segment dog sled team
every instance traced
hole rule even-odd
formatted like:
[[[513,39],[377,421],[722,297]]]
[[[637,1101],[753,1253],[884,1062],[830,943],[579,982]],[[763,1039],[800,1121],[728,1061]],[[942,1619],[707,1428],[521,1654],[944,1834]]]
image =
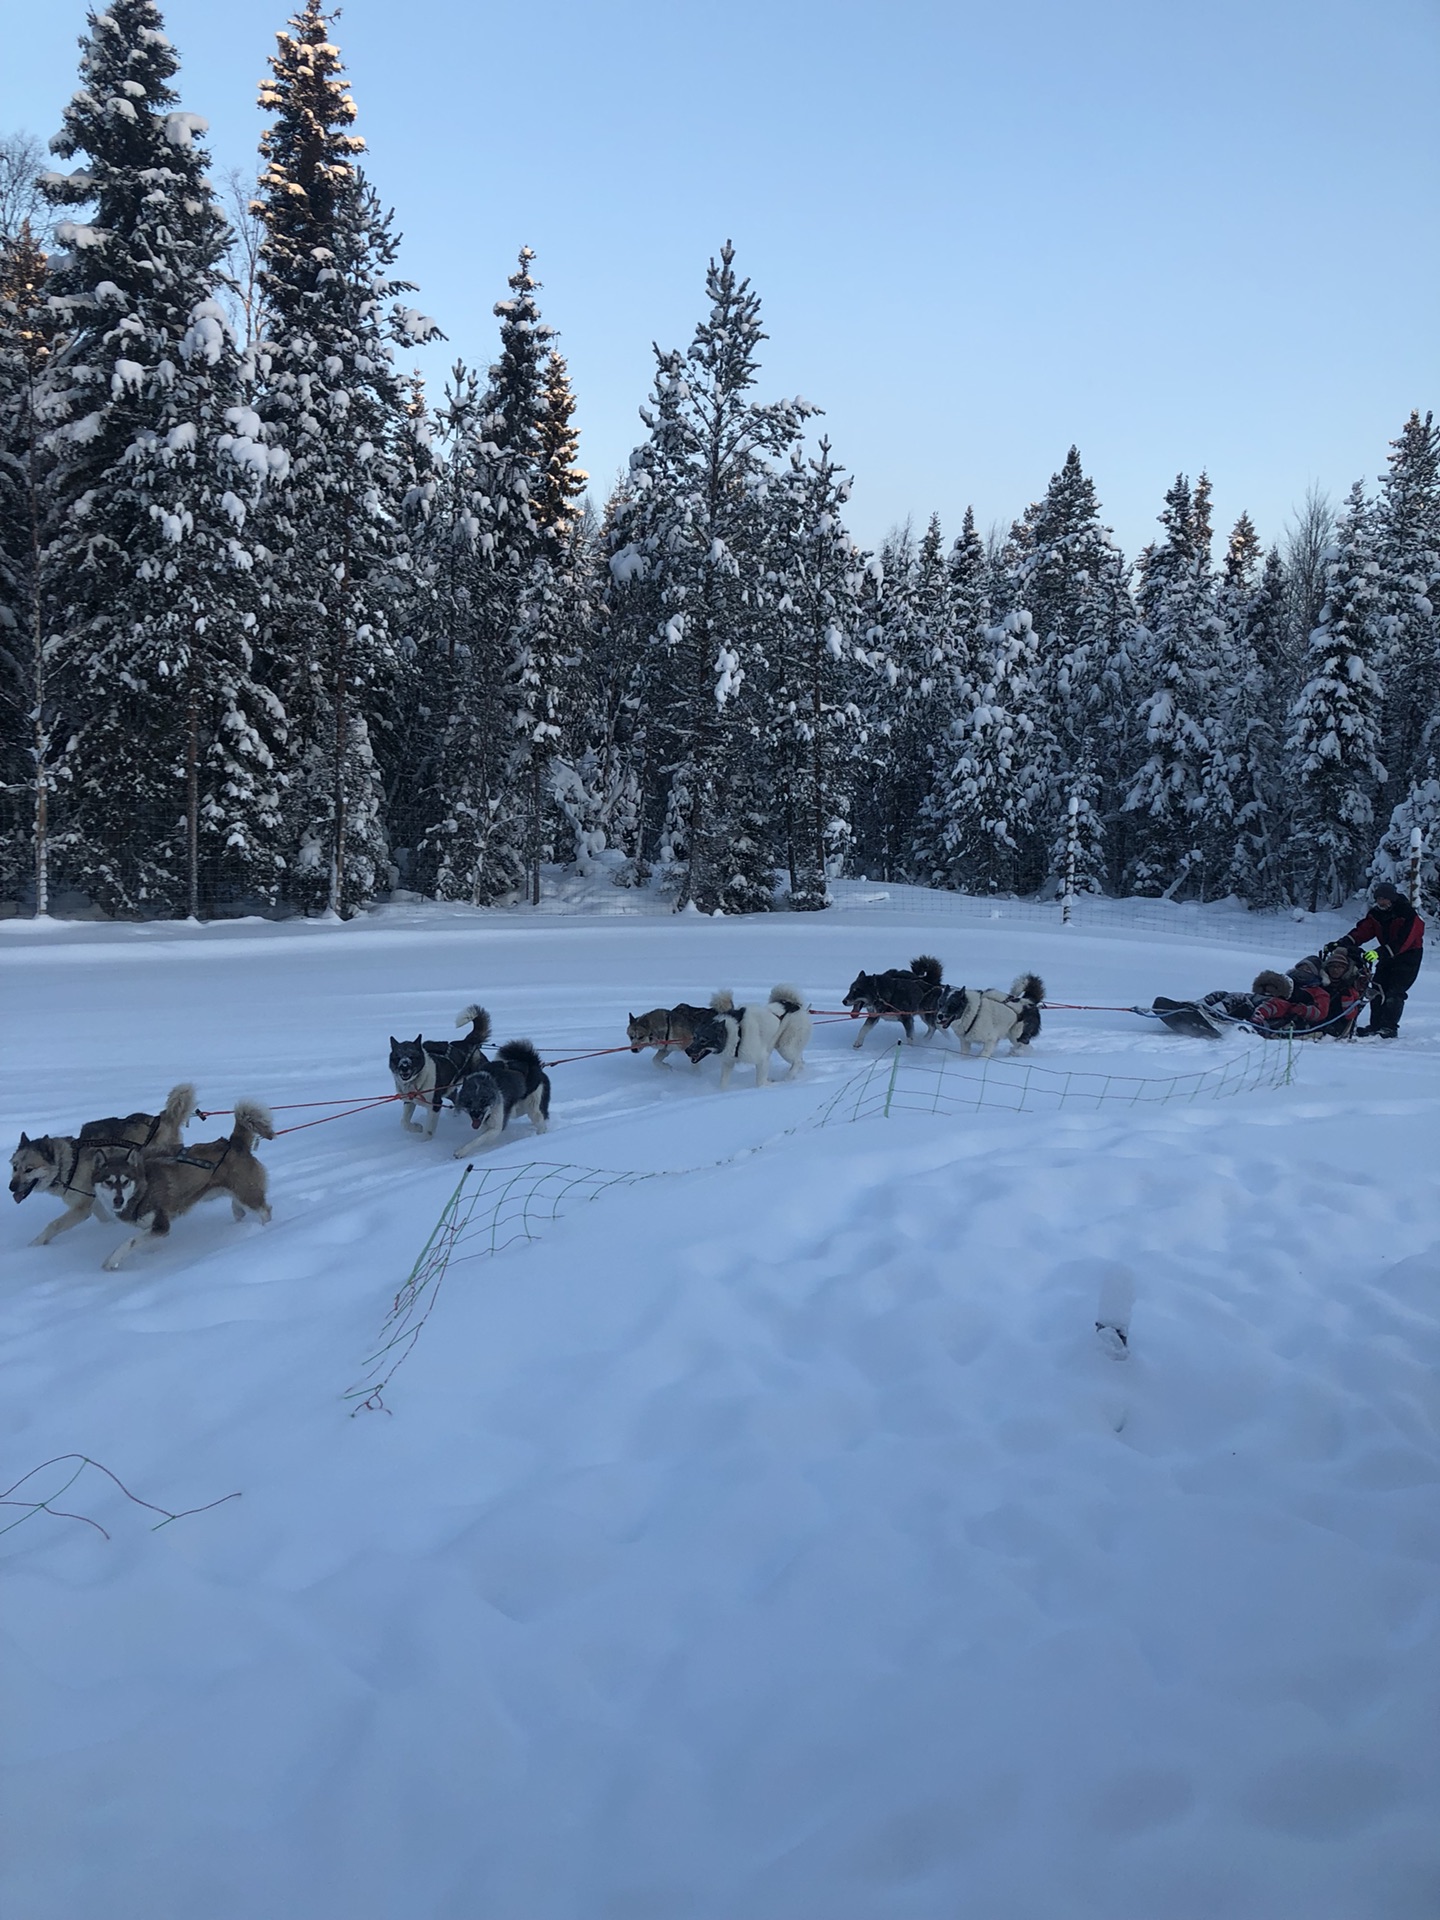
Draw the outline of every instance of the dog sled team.
[[[210,1196],[228,1196],[235,1218],[270,1219],[265,1171],[254,1145],[276,1137],[270,1111],[255,1100],[237,1100],[230,1135],[193,1146],[183,1142],[184,1129],[196,1112],[193,1086],[174,1087],[159,1114],[139,1113],[89,1122],[75,1136],[22,1136],[12,1157],[10,1190],[17,1203],[36,1193],[54,1195],[64,1208],[36,1237],[41,1246],[93,1216],[137,1228],[102,1263],[114,1270],[134,1251],[164,1241],[173,1222]],[[1348,935],[1283,972],[1262,970],[1248,994],[1219,990],[1193,1002],[1156,998],[1151,1010],[1171,1031],[1216,1040],[1228,1025],[1243,1024],[1270,1034],[1354,1036],[1363,1007],[1373,1009],[1365,1034],[1393,1038],[1422,958],[1423,924],[1408,899],[1381,885],[1367,914]],[[511,1039],[487,1054],[493,1027],[486,1009],[472,1003],[458,1015],[459,1040],[390,1039],[389,1063],[405,1129],[432,1138],[446,1100],[470,1121],[469,1134],[455,1150],[457,1159],[498,1143],[512,1118],[528,1119],[537,1135],[548,1128],[552,1084],[532,1042]],[[906,1043],[941,1032],[955,1036],[962,1054],[991,1058],[1002,1041],[1022,1053],[1040,1032],[1045,986],[1035,973],[1020,974],[1008,990],[945,985],[940,960],[921,954],[907,967],[857,975],[843,1001],[852,1018],[864,1022],[853,1044],[858,1050],[880,1022],[898,1022]],[[768,1084],[772,1054],[779,1054],[790,1078],[801,1072],[812,1031],[811,1013],[797,988],[781,983],[765,1001],[737,1007],[732,992],[716,992],[706,1007],[684,1003],[628,1017],[629,1051],[654,1050],[659,1067],[680,1051],[695,1065],[716,1055],[724,1091],[738,1066],[753,1066],[757,1088]]]

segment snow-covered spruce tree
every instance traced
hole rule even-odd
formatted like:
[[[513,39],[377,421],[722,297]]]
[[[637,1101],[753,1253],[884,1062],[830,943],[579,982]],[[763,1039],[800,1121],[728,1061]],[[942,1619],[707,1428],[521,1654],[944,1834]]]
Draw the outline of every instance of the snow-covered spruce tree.
[[[1242,511],[1231,533],[1214,595],[1208,700],[1202,723],[1209,745],[1197,838],[1202,897],[1222,892],[1227,884],[1235,853],[1239,804],[1234,787],[1242,772],[1240,746],[1242,692],[1250,666],[1243,616],[1258,588],[1261,546],[1249,514]]]
[[[0,240],[0,894],[16,899],[28,873],[33,877],[36,914],[48,912],[48,817],[51,779],[50,710],[46,695],[45,633],[48,580],[43,564],[50,508],[44,422],[50,361],[60,340],[56,310],[48,299],[49,261],[25,222],[16,235]]]
[[[772,527],[776,543],[764,597],[770,625],[764,759],[774,774],[783,802],[784,842],[791,908],[812,911],[828,905],[827,876],[842,871],[850,837],[848,777],[852,763],[849,747],[860,720],[855,655],[862,560],[844,527],[842,516],[851,484],[833,459],[828,438],[821,438],[816,456],[807,460],[796,449],[776,496]]]
[[[1417,906],[1424,900],[1433,906],[1440,896],[1440,776],[1433,756],[1411,783],[1406,795],[1392,810],[1387,827],[1371,861],[1366,881],[1372,885],[1386,880],[1411,896]],[[1412,834],[1417,827],[1422,835],[1418,890],[1411,892]]]
[[[1440,628],[1435,605],[1440,597],[1440,434],[1431,415],[1412,412],[1394,443],[1376,509],[1375,536],[1383,646],[1380,668],[1386,691],[1383,747],[1391,794],[1404,794],[1423,760],[1440,717],[1440,672],[1437,668]]]
[[[663,840],[670,791],[664,755],[668,737],[662,712],[671,697],[675,645],[668,562],[671,551],[682,552],[689,497],[685,479],[691,438],[681,407],[688,394],[680,351],[658,353],[652,396],[639,412],[649,437],[631,452],[628,468],[607,505],[600,541],[603,566],[592,657],[596,676],[590,704],[599,721],[602,761],[609,770],[600,775],[617,795],[624,789],[615,772],[622,765],[635,784],[633,800],[624,808],[631,825],[615,841],[629,856],[616,879],[623,886],[645,884],[657,862],[669,858]]]
[[[503,811],[515,828],[503,853],[524,872],[532,902],[539,903],[541,862],[552,848],[556,814],[551,800],[554,777],[576,709],[573,696],[581,660],[578,638],[587,617],[582,547],[575,541],[576,503],[588,477],[574,464],[579,441],[571,423],[574,407],[564,361],[551,347],[555,331],[540,318],[532,250],[522,247],[516,272],[509,280],[510,298],[496,305],[502,344],[487,392],[481,547],[490,562],[489,625],[506,655],[507,725],[512,747],[509,770],[513,799]],[[491,847],[498,854],[503,846],[498,834]]]
[[[1219,607],[1228,631],[1227,651],[1234,665],[1235,677],[1227,717],[1227,746],[1232,761],[1230,784],[1234,804],[1233,847],[1225,885],[1255,908],[1269,908],[1287,903],[1294,804],[1286,769],[1287,714],[1297,690],[1287,615],[1287,585],[1278,548],[1267,552],[1258,581],[1250,580],[1248,593],[1228,565]]]
[[[779,825],[766,815],[763,770],[756,765],[765,677],[758,606],[767,544],[766,513],[774,459],[787,455],[811,409],[799,400],[762,404],[751,398],[762,339],[759,297],[734,271],[734,250],[728,240],[707,274],[708,315],[699,325],[669,390],[674,415],[663,424],[672,444],[654,462],[654,482],[665,494],[650,510],[665,530],[647,561],[663,615],[646,684],[656,744],[650,762],[666,791],[661,853],[673,864],[678,906],[748,912],[770,904]],[[670,359],[657,351],[663,379]]]
[[[573,424],[575,401],[570,385],[567,363],[558,350],[551,349],[545,365],[539,421],[540,478],[535,510],[541,529],[559,534],[563,541],[581,519],[580,501],[590,476],[577,465],[579,435]]]
[[[578,661],[572,572],[574,500],[585,480],[574,467],[573,404],[561,359],[548,348],[554,332],[539,317],[531,250],[523,247],[506,297],[492,309],[500,322],[500,349],[484,389],[463,365],[456,366],[442,417],[443,472],[429,529],[429,568],[445,612],[423,668],[444,687],[435,704],[444,781],[432,792],[430,814],[417,836],[416,878],[428,890],[479,904],[514,897],[526,886],[537,900],[540,862],[553,839],[552,773],[562,745],[562,720]]]
[[[1308,648],[1309,677],[1292,709],[1290,748],[1300,780],[1296,844],[1300,896],[1311,909],[1341,904],[1361,883],[1372,846],[1376,795],[1383,787],[1387,773],[1380,759],[1383,692],[1375,664],[1383,645],[1380,569],[1375,556],[1374,511],[1357,481],[1341,514],[1329,570],[1329,594]]]
[[[391,857],[402,887],[415,887],[415,843],[424,824],[435,816],[438,806],[434,789],[442,775],[440,743],[432,719],[446,710],[432,673],[436,654],[443,654],[437,555],[432,528],[442,481],[436,426],[422,376],[414,370],[407,380],[406,418],[398,440],[398,464],[402,486],[401,523],[406,545],[406,567],[392,602],[391,625],[397,637],[397,670],[393,684],[385,770],[385,817]]]
[[[972,654],[981,631],[990,624],[989,565],[984,544],[975,526],[973,507],[967,505],[962,522],[962,531],[953,544],[947,563],[952,629],[964,676],[968,680]]]
[[[494,897],[490,843],[506,785],[512,748],[501,695],[509,662],[504,647],[509,627],[495,634],[490,555],[480,547],[485,500],[480,473],[486,434],[481,389],[474,373],[457,361],[435,421],[438,458],[423,523],[411,525],[412,561],[418,593],[413,673],[417,683],[417,724],[405,759],[406,831],[413,852],[411,884],[439,898],[480,904]]]
[[[1123,808],[1133,816],[1130,885],[1137,894],[1170,894],[1188,882],[1204,893],[1203,850],[1205,810],[1217,804],[1212,748],[1205,724],[1215,678],[1217,627],[1209,565],[1208,487],[1201,478],[1193,492],[1182,474],[1168,491],[1160,520],[1166,535],[1142,554],[1139,602],[1145,632],[1137,637],[1136,685],[1143,691],[1136,715],[1144,734],[1146,755],[1125,796]]]
[[[931,840],[940,847],[944,864],[934,875],[937,883],[966,892],[1020,894],[1034,891],[1043,877],[1045,845],[1037,820],[1040,769],[1033,751],[1036,650],[1029,610],[1016,609],[983,636],[979,683],[972,712],[957,719],[946,744],[949,756],[926,803]]]
[[[1103,735],[1114,690],[1114,618],[1117,578],[1125,566],[1109,530],[1102,523],[1094,487],[1074,446],[1040,502],[1026,516],[1028,538],[1016,574],[1016,593],[1031,612],[1037,637],[1036,752],[1038,758],[1040,827],[1047,844],[1052,878],[1061,876],[1071,836],[1069,800],[1076,798],[1077,866],[1089,891],[1106,871],[1104,816],[1106,804],[1105,766],[1114,757]]]
[[[395,297],[412,289],[393,275],[397,238],[356,162],[364,142],[350,130],[357,115],[320,0],[309,0],[278,38],[259,104],[273,119],[262,136],[257,208],[264,228],[260,259],[264,334],[256,353],[256,407],[264,423],[272,470],[263,519],[267,600],[264,642],[291,718],[287,895],[299,906],[348,914],[388,883],[389,857],[375,735],[385,728],[396,659],[392,607],[404,566],[404,476],[398,451],[408,398],[392,362],[391,342],[430,339],[438,330]]]
[[[906,811],[902,795],[910,780],[916,730],[909,725],[908,708],[921,670],[914,653],[915,625],[913,602],[915,551],[908,524],[890,532],[864,567],[860,588],[860,651],[866,674],[861,691],[862,726],[854,747],[852,841],[855,864],[865,875],[888,880],[909,877],[916,848],[916,805]]]
[[[51,148],[85,165],[43,182],[54,204],[93,210],[87,220],[61,220],[55,231],[65,254],[52,275],[69,337],[52,365],[56,422],[50,435],[56,511],[42,565],[64,588],[64,607],[47,639],[47,687],[63,739],[56,846],[68,878],[113,913],[196,911],[221,899],[272,898],[277,874],[275,752],[284,724],[251,659],[253,612],[247,515],[260,476],[253,422],[241,405],[237,355],[214,290],[228,234],[207,177],[201,119],[179,110],[171,83],[179,63],[152,0],[114,0],[82,41],[81,83]]]

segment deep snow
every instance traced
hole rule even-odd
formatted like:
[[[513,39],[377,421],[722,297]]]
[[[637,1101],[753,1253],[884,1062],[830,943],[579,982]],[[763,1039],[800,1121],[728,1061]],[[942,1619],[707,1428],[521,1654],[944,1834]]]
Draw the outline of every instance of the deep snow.
[[[56,1203],[7,1207],[0,1481],[79,1450],[167,1509],[243,1497],[157,1531],[92,1471],[64,1499],[113,1536],[41,1512],[2,1538],[4,1910],[29,1920],[736,1920],[978,1916],[980,1920],[1418,1920],[1440,1907],[1436,1798],[1440,1203],[1434,1184],[1440,1008],[1424,972],[1400,1043],[1299,1047],[1295,1085],[1195,1104],[806,1124],[859,1065],[850,1024],[821,1026],[803,1079],[762,1091],[622,1054],[557,1068],[554,1128],[539,1142],[518,1125],[493,1160],[698,1171],[613,1190],[496,1259],[457,1262],[382,1412],[349,1417],[342,1400],[457,1176],[453,1114],[430,1144],[404,1134],[393,1106],[284,1137],[269,1147],[274,1225],[235,1227],[222,1207],[185,1218],[164,1251],[107,1276],[99,1263],[123,1230],[90,1223],[43,1250],[26,1246]],[[5,1128],[63,1129],[197,1080],[202,1105],[384,1092],[387,1035],[446,1035],[470,998],[550,1055],[623,1042],[626,1010],[790,979],[834,1007],[854,972],[937,950],[950,980],[990,985],[1034,965],[1055,999],[1122,1003],[1234,984],[1314,943],[1320,929],[1217,913],[1170,934],[1161,909],[1089,908],[1084,927],[871,888],[838,913],[743,921],[390,908],[351,925],[0,928]],[[1034,1064],[1159,1077],[1213,1064],[1218,1052],[1119,1014],[1050,1014]],[[1124,1357],[1094,1327],[1133,1298]]]

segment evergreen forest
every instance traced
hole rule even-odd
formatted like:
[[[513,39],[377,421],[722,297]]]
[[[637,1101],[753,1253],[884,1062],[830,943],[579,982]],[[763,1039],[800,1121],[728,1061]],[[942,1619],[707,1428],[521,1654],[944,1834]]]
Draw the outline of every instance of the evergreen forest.
[[[89,18],[78,84],[47,156],[18,136],[0,150],[0,903],[13,913],[90,909],[121,917],[354,912],[394,890],[479,905],[539,898],[546,864],[575,861],[709,913],[821,908],[842,873],[1004,896],[1078,890],[1318,908],[1405,870],[1413,827],[1425,834],[1427,883],[1440,808],[1440,435],[1427,411],[1380,428],[1375,478],[1334,502],[1313,490],[1281,542],[1266,549],[1248,516],[1217,530],[1207,475],[1177,473],[1142,552],[1122,553],[1075,447],[1008,532],[926,522],[863,552],[845,530],[849,476],[809,405],[764,395],[762,305],[728,241],[707,264],[689,344],[658,351],[627,472],[602,503],[580,468],[572,386],[528,247],[497,294],[492,364],[456,364],[438,395],[405,369],[407,351],[440,335],[398,273],[396,229],[367,177],[355,105],[322,0],[308,0],[279,35],[259,97],[264,120],[255,182],[229,206],[211,178],[204,119],[181,108],[177,56],[154,0],[114,0]]]

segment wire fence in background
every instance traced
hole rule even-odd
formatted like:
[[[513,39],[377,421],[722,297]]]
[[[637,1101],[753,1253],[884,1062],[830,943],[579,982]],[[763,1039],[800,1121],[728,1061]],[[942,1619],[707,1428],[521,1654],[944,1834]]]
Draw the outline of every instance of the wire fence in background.
[[[1078,895],[1071,898],[1069,925],[1078,932],[1098,934],[1120,930],[1155,933],[1190,941],[1258,950],[1279,956],[1342,931],[1349,922],[1343,913],[1298,916],[1293,910],[1251,911],[1239,902],[1201,903]],[[1054,931],[1065,925],[1063,901],[969,895],[900,882],[829,880],[830,908],[803,916],[810,924],[823,923],[827,915],[870,916],[878,921],[907,919],[964,927],[1003,925]],[[559,919],[578,917],[627,918],[668,917],[674,912],[673,898],[653,883],[636,889],[617,888],[593,877],[583,880],[560,870],[546,873],[547,888],[539,905],[476,910],[503,915]],[[783,895],[777,901],[778,913],[788,912]]]
[[[1291,911],[1252,912],[1239,903],[1202,904],[1078,895],[1072,898],[1069,926],[1081,933],[1102,934],[1118,930],[1159,933],[1191,941],[1258,949],[1283,955],[1296,945],[1312,944],[1349,924],[1341,913],[1297,916]],[[1055,932],[1064,924],[1062,900],[1006,899],[967,895],[906,884],[834,880],[828,883],[836,911],[874,916],[877,920],[911,918],[963,926],[1007,925]]]
[[[1098,934],[1121,930],[1157,933],[1178,938],[1266,951],[1281,960],[1295,948],[1341,932],[1351,922],[1343,913],[1296,916],[1295,911],[1250,911],[1239,901],[1208,904],[1076,894],[1071,901],[1070,926],[1080,932]],[[837,879],[828,882],[832,906],[804,917],[811,925],[837,915],[978,927],[996,924],[1055,931],[1063,925],[1063,900],[974,896],[902,882]],[[460,907],[401,890],[376,902],[382,910],[420,908],[466,920],[532,920],[555,922],[578,918],[667,919],[674,915],[674,897],[655,881],[633,888],[615,886],[606,872],[581,875],[565,867],[545,867],[541,903],[485,908]],[[107,917],[80,896],[60,889],[51,898],[51,915],[66,922],[107,921]],[[25,925],[32,908],[28,899],[0,898],[0,923]],[[215,917],[219,923],[247,914],[282,920],[299,916],[268,912],[258,903],[237,902]],[[775,903],[781,917],[789,912],[782,894]]]

